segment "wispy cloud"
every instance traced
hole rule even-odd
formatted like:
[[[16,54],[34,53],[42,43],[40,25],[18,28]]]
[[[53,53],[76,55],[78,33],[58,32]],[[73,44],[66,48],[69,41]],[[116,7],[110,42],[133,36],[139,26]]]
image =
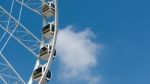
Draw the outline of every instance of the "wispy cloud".
[[[57,54],[59,57],[61,65],[60,68],[60,73],[62,78],[61,79],[65,80],[66,83],[66,79],[67,80],[71,80],[73,82],[72,80],[73,80],[79,84],[84,84],[78,81],[87,81],[86,84],[88,81],[88,84],[98,84],[100,80],[100,77],[94,76],[93,75],[91,69],[95,67],[97,64],[97,53],[101,51],[99,50],[103,47],[101,46],[103,45],[97,44],[91,40],[95,37],[95,36],[93,32],[91,30],[87,29],[83,31],[77,32],[73,29],[76,29],[72,26],[69,26],[59,31],[58,36],[56,48],[57,48]],[[73,84],[75,83],[71,83]],[[70,81],[67,81],[68,82]]]

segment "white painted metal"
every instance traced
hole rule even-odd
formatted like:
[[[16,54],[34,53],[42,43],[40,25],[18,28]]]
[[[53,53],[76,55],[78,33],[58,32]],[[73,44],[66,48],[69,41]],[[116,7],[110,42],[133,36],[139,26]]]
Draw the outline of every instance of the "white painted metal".
[[[0,75],[1,80],[6,84],[7,84],[6,80]]]
[[[5,84],[8,84],[10,82],[6,81],[7,80],[3,78],[5,77],[3,76],[11,78],[14,79],[12,78],[18,79],[15,81],[19,81],[19,80],[24,84],[26,83],[24,81],[21,77],[12,66],[7,60],[2,53],[3,50],[7,44],[11,37],[17,27],[17,24],[13,31],[9,36],[5,43],[4,44],[0,51],[0,54],[1,60],[4,60],[6,64],[4,64],[8,66],[7,67],[1,70],[0,77]],[[13,71],[13,72],[17,77],[9,75],[5,74],[7,73],[3,74],[1,73],[6,70],[9,69],[12,71]],[[19,15],[18,22],[20,21],[22,10],[22,4],[21,7],[19,11]],[[10,15],[12,12],[14,4],[14,0],[12,2],[12,3],[10,11]],[[7,22],[6,20],[7,24],[7,30],[10,22],[10,16]],[[1,41],[4,37],[6,33],[6,31],[2,36],[0,40]],[[2,17],[4,14],[1,15],[1,16]],[[23,0],[22,1],[23,3]]]
[[[26,44],[30,42],[29,41],[35,41],[36,42],[36,46],[39,46],[40,43],[43,43],[35,36],[25,27],[12,16],[4,9],[1,7],[0,8],[4,13],[5,15],[9,15],[7,16],[14,20],[14,22],[20,26],[21,26],[21,29],[25,31],[21,31],[24,32],[28,35],[25,36],[31,36],[29,37],[34,38],[28,41],[29,42],[25,42],[26,39],[23,39],[19,38],[23,36],[21,36],[17,37],[19,36],[13,36],[15,35],[11,34],[10,30],[9,30],[0,24],[1,28],[7,32],[8,34],[13,35],[11,36],[15,39],[28,50],[37,57],[38,57],[38,54],[32,50],[33,49],[29,47],[33,46],[33,44],[29,46]],[[17,32],[17,31],[16,30],[16,32]],[[34,43],[34,45],[35,45],[35,44]]]
[[[57,10],[57,1],[55,0],[50,0],[54,2],[55,6],[55,10],[54,21],[55,27],[54,36],[52,40],[48,42],[49,43],[47,44],[52,46],[51,51],[52,51],[49,55],[48,60],[45,62],[44,67],[45,65],[45,70],[42,75],[42,77],[40,77],[40,81],[39,79],[38,84],[44,84],[48,81],[45,81],[46,76],[49,70],[50,70],[50,66],[51,66],[53,60],[54,50],[56,42],[57,32],[58,19]],[[49,17],[43,16],[43,27],[47,25],[48,23],[47,18]],[[30,77],[30,79],[28,83],[28,84],[32,84],[34,82],[31,78],[33,77]],[[45,0],[42,0],[42,6],[46,3]],[[46,39],[42,38],[43,44],[44,42],[44,40]],[[38,67],[36,65],[35,68],[33,71]],[[42,60],[43,59],[38,59],[38,61]],[[43,64],[38,64],[41,65]],[[40,63],[39,61],[38,63]]]
[[[12,2],[12,3],[10,11],[10,15],[12,12],[14,4],[14,0]],[[6,31],[2,36],[0,40],[1,41],[4,37],[6,35]],[[7,30],[10,22],[10,16],[7,23],[8,23],[7,26]]]
[[[18,42],[33,54],[37,57],[36,63],[32,73],[33,75],[34,70],[38,68],[40,66],[38,65],[44,66],[45,69],[43,70],[42,75],[37,82],[39,84],[44,84],[48,82],[46,81],[45,80],[45,79],[52,63],[53,59],[54,52],[55,48],[57,33],[58,21],[57,4],[57,0],[48,0],[53,2],[55,6],[55,12],[53,17],[51,14],[49,14],[47,15],[48,12],[42,13],[42,7],[45,3],[46,4],[48,3],[44,1],[46,0],[35,0],[36,2],[32,2],[33,0],[27,0],[25,3],[24,1],[26,0],[13,0],[12,5],[13,6],[15,1],[21,4],[20,15],[19,13],[19,18],[17,21],[11,14],[13,7],[12,7],[9,14],[4,8],[0,6],[0,17],[5,15],[6,16],[9,18],[8,21],[0,20],[0,22],[7,23],[7,27],[6,27],[2,24],[0,24],[0,28],[4,30],[5,32],[1,38],[0,41],[4,38],[5,34],[8,33],[9,35],[9,36],[6,41],[2,48],[0,49],[0,53],[1,57],[5,60],[6,64],[4,64],[0,63],[0,65],[4,65],[9,67],[17,76],[12,76],[5,74],[1,74],[1,71],[9,69],[7,67],[1,70],[0,71],[0,79],[6,84],[7,84],[7,82],[3,77],[3,76],[7,77],[14,78],[21,81],[24,84],[25,84],[24,80],[21,77],[15,70],[3,55],[2,52],[5,47],[9,41],[11,37],[18,41]],[[41,40],[40,40],[29,31],[25,26],[20,23],[20,19],[22,11],[22,7],[25,7],[29,9],[39,15],[42,16],[43,20],[43,27],[49,23],[48,18],[54,17],[53,21],[55,25],[55,29],[53,37],[49,38],[50,39],[44,38],[43,39],[43,35]],[[41,48],[43,46],[47,46],[45,45],[51,46],[51,53],[47,54],[50,55],[45,57],[47,58],[44,58],[48,60],[43,60],[46,62],[44,63],[41,62],[43,59],[39,57],[39,52],[37,52],[34,50]],[[29,78],[28,84],[32,84],[35,83],[31,74],[30,80]],[[21,33],[23,32],[24,34],[19,36],[15,35],[15,33]],[[32,37],[32,39],[25,39],[22,37]],[[33,7],[30,5],[38,5],[37,7]],[[14,25],[8,26],[10,23],[14,23]],[[12,27],[14,29],[9,29],[8,27]],[[27,45],[30,43],[32,43],[33,44]],[[46,39],[50,41],[45,41]],[[34,42],[35,42],[34,45],[33,42]],[[17,80],[16,83],[18,83]],[[22,29],[20,30],[18,29]],[[41,29],[42,31],[42,28]],[[23,29],[23,31],[22,30]]]
[[[11,65],[3,55],[0,51],[0,55],[4,60],[7,64],[17,76],[22,82],[24,84],[26,83],[24,81],[21,77]]]
[[[55,16],[54,21],[55,19],[54,23],[55,21],[55,27],[54,38],[51,45],[52,45],[52,53],[51,53],[47,63],[46,62],[46,67],[45,71],[42,76],[40,82],[39,80],[39,84],[42,84],[46,75],[46,74],[48,71],[52,63],[53,57],[53,55],[54,51],[53,53],[55,45],[56,44],[57,32],[58,19],[57,10],[57,0],[54,0],[55,8]]]
[[[42,0],[37,0],[37,2],[32,3],[30,2],[31,0],[28,1],[23,3],[23,7],[24,6],[29,9],[36,13],[37,14],[41,15],[41,11],[42,2],[41,4]],[[29,6],[33,4],[37,4],[41,5],[41,6],[38,6],[34,8],[30,7],[32,6]],[[17,2],[21,4],[21,0],[16,0]],[[40,10],[38,10],[39,8]]]

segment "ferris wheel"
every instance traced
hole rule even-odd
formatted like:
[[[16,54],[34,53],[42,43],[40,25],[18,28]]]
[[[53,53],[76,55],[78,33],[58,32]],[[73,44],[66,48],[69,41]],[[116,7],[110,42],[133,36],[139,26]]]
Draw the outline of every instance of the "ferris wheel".
[[[51,70],[50,72],[50,67],[55,57],[56,53],[55,44],[56,44],[58,21],[57,4],[57,0],[6,0],[4,1],[11,3],[6,6],[10,5],[10,8],[8,12],[7,7],[4,7],[0,5],[0,80],[1,80],[3,84],[46,84],[51,79],[52,75]],[[27,50],[34,56],[35,56],[35,64],[32,71],[28,81],[24,81],[24,80],[20,74],[15,69],[7,59],[3,53],[5,50],[6,46],[11,39],[11,38],[15,40]],[[38,17],[42,18],[40,22],[42,22],[41,25],[42,25],[40,28],[41,37],[40,39],[27,28],[24,24],[25,23],[21,23],[21,19],[23,15],[23,13],[22,11],[24,8],[30,10],[33,14],[38,15]],[[15,3],[20,4],[17,6],[17,10],[13,7],[15,7]],[[13,14],[13,11],[15,11],[15,14]],[[7,80],[9,77],[9,81]],[[0,3],[4,3],[2,2],[0,2]]]

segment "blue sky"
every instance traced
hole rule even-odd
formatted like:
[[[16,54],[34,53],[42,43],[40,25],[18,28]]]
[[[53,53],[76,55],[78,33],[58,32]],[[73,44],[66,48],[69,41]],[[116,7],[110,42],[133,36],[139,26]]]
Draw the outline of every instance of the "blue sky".
[[[98,82],[94,84],[150,84],[150,52],[150,38],[149,40],[150,32],[150,5],[150,1],[148,0],[109,0],[58,0],[59,16],[59,29],[64,30],[68,28],[71,28],[71,30],[67,30],[73,34],[77,34],[87,31],[86,28],[96,35],[94,36],[90,36],[86,35],[91,42],[97,46],[100,46],[101,48],[97,50],[94,49],[94,56],[96,63],[90,62],[86,63],[93,63],[92,67],[84,69],[88,69],[88,76],[94,77],[98,78]],[[13,44],[18,45],[17,49],[22,53],[15,54],[17,53],[10,54],[15,55],[19,58],[18,64],[12,60],[12,64],[14,63],[19,72],[23,75],[25,80],[27,80],[35,59],[32,55],[14,40],[11,40],[10,44],[11,46],[8,45],[8,49],[12,48]],[[61,61],[62,58],[58,56],[53,63],[52,67],[53,77],[49,84],[70,84],[73,80],[72,84],[89,84],[88,77],[87,79],[83,79],[78,75],[71,78],[61,79],[62,74],[61,73],[63,66],[66,62]],[[32,31],[38,38],[40,30],[39,31],[40,19],[41,20],[39,16],[30,14],[28,17],[29,18],[37,17],[37,20],[34,21],[33,27],[28,30]],[[22,17],[22,22],[25,26],[29,27],[33,21],[29,20],[26,18]],[[23,15],[27,18],[27,11],[25,11]],[[27,66],[29,65],[31,66],[25,68],[31,68],[29,69],[24,69],[23,66]],[[24,59],[18,55],[28,56]],[[8,59],[16,59],[12,57],[8,57]],[[2,0],[0,4],[4,5]],[[21,60],[27,60],[25,61],[19,61]],[[19,68],[22,66],[21,70]],[[89,33],[88,31],[89,35],[92,35]],[[35,21],[39,20],[38,22]],[[63,35],[65,34],[60,34]],[[79,38],[81,37],[76,37]],[[85,38],[80,38],[83,39]],[[14,51],[16,50],[11,50]],[[80,60],[80,55],[79,58]],[[28,74],[23,74],[26,73]]]
[[[149,54],[150,56],[149,49],[150,45],[149,44],[150,40],[149,38],[150,34],[149,31],[150,31],[149,27],[150,27],[149,23],[150,17],[149,18],[150,13],[149,8],[150,10],[149,0],[116,0],[83,0],[75,0],[73,1],[59,1],[60,5],[59,4],[60,10],[60,24],[66,25],[68,24],[72,24],[76,26],[77,26],[77,30],[82,30],[86,27],[89,27],[96,35],[97,36],[95,40],[97,43],[102,42],[105,46],[105,48],[102,55],[98,55],[99,59],[99,63],[95,71],[96,73],[101,75],[101,83],[98,84],[149,84],[150,82],[149,78],[150,78],[150,72],[149,58],[150,60]]]

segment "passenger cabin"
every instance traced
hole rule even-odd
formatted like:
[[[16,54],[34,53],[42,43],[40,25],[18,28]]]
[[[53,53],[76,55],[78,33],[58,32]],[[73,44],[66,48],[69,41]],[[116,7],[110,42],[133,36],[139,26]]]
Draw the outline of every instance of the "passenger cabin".
[[[50,17],[55,15],[55,6],[53,2],[47,2],[49,3],[45,3],[42,7],[42,14],[47,17]]]
[[[47,39],[52,39],[54,35],[55,30],[55,26],[54,22],[52,23],[49,22],[47,25],[42,28],[42,33],[44,38]]]
[[[43,74],[45,69],[45,66],[39,66],[38,68],[34,70],[33,75],[32,77],[34,81],[39,81]],[[50,69],[47,74],[45,79],[46,81],[50,80],[51,76],[51,74]]]
[[[43,61],[48,61],[50,55],[52,50],[52,46],[50,45],[45,45],[47,46],[43,46],[40,50],[40,59],[45,60]],[[56,54],[56,50],[54,48],[53,59]]]

